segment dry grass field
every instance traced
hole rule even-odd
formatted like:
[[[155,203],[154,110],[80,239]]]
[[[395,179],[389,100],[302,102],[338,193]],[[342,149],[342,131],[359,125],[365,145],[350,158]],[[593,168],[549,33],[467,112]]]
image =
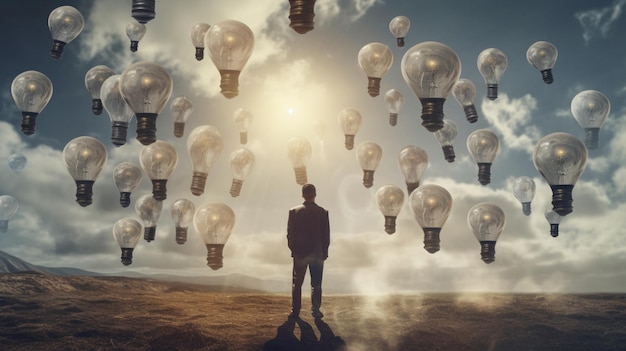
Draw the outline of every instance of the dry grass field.
[[[316,321],[303,311],[302,319],[288,321],[290,296],[252,292],[230,291],[224,288],[162,282],[135,278],[77,276],[65,277],[28,272],[0,274],[0,349],[5,350],[254,350],[324,351],[461,350],[626,350],[626,295],[616,294],[565,295],[451,294],[428,294],[369,296],[325,296],[323,305],[324,319]]]

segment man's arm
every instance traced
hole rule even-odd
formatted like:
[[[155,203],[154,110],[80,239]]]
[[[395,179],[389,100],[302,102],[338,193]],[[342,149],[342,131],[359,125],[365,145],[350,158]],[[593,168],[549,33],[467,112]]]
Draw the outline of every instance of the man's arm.
[[[328,211],[325,210],[324,212],[322,228],[323,228],[322,239],[322,245],[324,252],[324,258],[325,260],[328,256],[328,250],[330,243],[330,230],[329,219],[329,215]]]
[[[288,246],[292,252],[292,256],[295,245],[296,229],[295,210],[296,209],[293,209],[289,211],[287,230],[287,234]]]

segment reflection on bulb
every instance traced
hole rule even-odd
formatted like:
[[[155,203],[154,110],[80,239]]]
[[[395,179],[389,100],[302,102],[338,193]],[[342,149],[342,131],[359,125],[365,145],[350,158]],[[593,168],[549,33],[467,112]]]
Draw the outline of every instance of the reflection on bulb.
[[[142,230],[141,224],[135,220],[130,218],[126,218],[117,221],[113,226],[112,233],[121,250],[121,262],[126,266],[132,264],[132,254],[141,236]]]
[[[441,146],[444,154],[444,158],[450,163],[455,161],[455,154],[453,146],[454,141],[458,133],[456,124],[452,120],[444,119],[442,128],[433,133],[434,136]]]
[[[180,96],[173,99],[170,104],[170,111],[172,118],[174,122],[174,136],[178,138],[182,137],[184,134],[185,123],[193,111],[193,105],[191,101],[184,96]]]
[[[241,147],[233,151],[230,156],[230,165],[233,172],[233,177],[230,192],[231,196],[235,197],[239,196],[244,181],[254,168],[255,162],[255,156],[251,151],[246,148]]]
[[[135,210],[137,214],[143,222],[144,226],[144,240],[151,243],[155,238],[157,223],[162,211],[163,202],[155,199],[150,195],[143,195],[135,202]]]
[[[154,199],[158,201],[166,200],[167,196],[167,192],[166,185],[169,177],[176,167],[178,160],[178,156],[174,147],[170,143],[159,140],[149,145],[144,146],[140,152],[140,164],[153,185],[152,190]]]
[[[390,21],[389,25],[389,29],[391,33],[397,40],[397,47],[404,47],[404,40],[410,28],[410,21],[408,17],[402,16],[396,16]]]
[[[563,217],[550,208],[545,209],[545,217],[548,222],[549,222],[550,226],[550,233],[552,237],[557,237],[559,234],[559,225]]]
[[[395,89],[391,89],[385,93],[385,101],[387,108],[389,112],[389,124],[392,126],[396,126],[397,124],[398,115],[402,106],[404,103],[404,98],[402,94],[399,90]]]
[[[315,14],[314,12],[315,0],[289,0],[290,6],[290,12],[289,16],[290,22],[289,26],[295,31],[300,34],[304,34],[314,29],[314,20]]]
[[[192,131],[187,140],[187,150],[191,160],[193,169],[192,179],[190,188],[192,195],[199,196],[204,193],[206,182],[209,172],[216,160],[220,155],[224,146],[224,141],[221,134],[217,128],[209,125],[205,125],[197,127]]]
[[[383,76],[388,72],[392,65],[393,61],[393,55],[390,49],[384,44],[376,42],[372,42],[362,47],[358,54],[358,63],[361,69],[366,75],[368,78],[368,92],[371,97],[379,96],[380,86],[380,82]]]
[[[126,30],[126,34],[130,41],[130,48],[131,52],[136,52],[138,49],[138,42],[142,39],[146,32],[146,27],[144,24],[137,22],[132,22],[127,25]]]
[[[216,270],[222,268],[223,264],[223,249],[230,236],[235,223],[235,215],[232,209],[228,205],[221,203],[209,203],[198,208],[193,219],[195,229],[206,245],[207,249],[207,264],[211,269]]]
[[[75,181],[77,189],[76,192],[76,200],[82,207],[86,207],[92,203],[92,189],[95,181],[102,170],[107,160],[107,150],[103,143],[94,137],[86,136],[82,136],[73,139],[66,144],[63,150],[63,159],[67,170]]]
[[[8,195],[0,195],[0,233],[6,233],[8,230],[8,223],[14,216],[17,213],[19,206],[18,200],[12,196]]]
[[[312,147],[309,141],[303,137],[292,137],[287,143],[287,153],[295,173],[296,183],[300,185],[303,185],[307,183],[307,164],[312,154]]]
[[[486,185],[490,183],[491,170],[491,166],[499,150],[499,139],[494,133],[486,129],[479,129],[470,134],[467,139],[467,148],[470,154],[478,166],[478,180],[482,185]]]
[[[15,153],[15,154],[10,155],[8,159],[8,164],[10,168],[14,173],[19,174],[25,167],[27,163],[27,160],[25,156],[19,153]]]
[[[396,219],[404,203],[404,193],[400,188],[394,185],[384,185],[377,190],[375,196],[377,204],[385,219],[385,232],[389,234],[395,233],[396,229]]]
[[[100,96],[102,100],[102,105],[109,115],[112,126],[111,141],[115,146],[120,146],[125,144],[127,139],[127,130],[130,122],[134,114],[131,108],[124,99],[120,90],[120,81],[121,75],[113,75],[105,80],[101,88]]]
[[[503,74],[507,67],[507,57],[501,50],[494,48],[489,48],[482,51],[478,56],[477,63],[478,68],[487,85],[487,98],[490,100],[495,100],[498,95],[498,85]]]
[[[11,85],[11,91],[12,97],[17,107],[22,112],[22,117],[21,130],[24,135],[34,135],[36,119],[39,114],[47,105],[51,98],[53,90],[53,85],[49,78],[45,75],[37,71],[30,70],[22,73],[15,77]]]
[[[130,204],[130,196],[133,190],[135,190],[141,181],[142,177],[142,172],[140,167],[130,162],[121,162],[113,169],[113,177],[120,194],[120,203],[122,207],[128,207]]]
[[[248,138],[248,130],[250,126],[252,119],[252,113],[244,108],[238,108],[234,113],[233,117],[235,124],[239,130],[240,136],[240,143],[246,145]]]
[[[453,87],[452,93],[455,98],[464,110],[466,117],[467,121],[471,123],[475,123],[478,119],[477,109],[474,104],[474,100],[476,95],[476,88],[473,82],[468,79],[461,78],[457,81]]]
[[[556,62],[558,54],[558,50],[552,43],[544,41],[537,41],[528,48],[526,55],[528,62],[534,67],[542,73],[543,81],[548,84],[553,83],[552,69]]]
[[[428,252],[432,254],[440,250],[440,235],[441,229],[447,220],[451,211],[452,203],[452,197],[446,189],[440,186],[432,184],[427,184],[418,188],[409,195],[409,203],[415,219],[423,230],[424,234],[424,249]]]
[[[195,48],[195,57],[198,62],[204,59],[205,37],[206,33],[210,27],[210,25],[206,23],[198,23],[193,25],[190,33],[192,43]]]
[[[192,221],[195,213],[195,205],[190,200],[184,199],[177,199],[172,205],[170,209],[171,217],[175,224],[175,239],[176,243],[181,245],[185,243],[187,239],[188,228]]]
[[[341,127],[345,137],[345,148],[349,150],[353,150],[355,136],[359,130],[362,122],[362,116],[357,110],[353,109],[344,109],[339,112],[339,123]]]
[[[65,45],[75,39],[82,31],[84,27],[84,19],[81,13],[75,8],[71,6],[61,6],[56,8],[49,14],[48,21],[48,25],[53,41],[53,45],[51,51],[51,57],[55,59],[61,59]]]
[[[531,203],[534,196],[536,187],[533,179],[526,176],[522,176],[515,179],[513,183],[513,189],[514,195],[522,205],[523,213],[528,217],[531,213]]]
[[[610,110],[610,101],[605,95],[598,91],[592,90],[586,90],[577,94],[571,101],[571,112],[578,123],[585,131],[585,144],[587,148],[592,150],[597,148],[598,144],[598,135],[599,131],[609,114]]]
[[[501,208],[494,204],[488,203],[479,203],[470,209],[467,216],[468,225],[481,245],[481,259],[488,264],[495,261],[495,245],[505,225],[506,220],[505,215]]]
[[[420,184],[420,180],[424,172],[428,166],[428,155],[423,149],[413,145],[405,147],[401,150],[398,159],[399,166],[404,176],[407,188],[408,194],[411,194]]]
[[[379,164],[382,157],[382,148],[376,143],[371,141],[367,141],[360,144],[357,148],[357,159],[360,165],[363,170],[363,185],[367,188],[373,187],[374,175],[375,171]]]
[[[155,18],[156,15],[155,10],[155,0],[132,0],[131,16],[140,23],[144,24]]]
[[[85,86],[90,94],[92,101],[92,111],[94,115],[100,115],[103,109],[101,97],[101,88],[105,80],[115,74],[112,69],[104,65],[98,65],[87,71],[84,80]]]

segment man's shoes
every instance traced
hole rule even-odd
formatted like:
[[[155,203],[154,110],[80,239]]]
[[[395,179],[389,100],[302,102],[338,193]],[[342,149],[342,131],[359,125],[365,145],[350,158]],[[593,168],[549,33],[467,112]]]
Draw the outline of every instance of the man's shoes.
[[[323,313],[317,308],[312,308],[312,316],[316,319],[320,319],[324,317]]]

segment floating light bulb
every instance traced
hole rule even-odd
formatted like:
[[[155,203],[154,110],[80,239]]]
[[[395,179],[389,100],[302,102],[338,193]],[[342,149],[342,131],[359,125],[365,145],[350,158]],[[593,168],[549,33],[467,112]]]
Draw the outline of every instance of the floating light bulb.
[[[232,209],[228,205],[221,203],[209,203],[198,208],[195,214],[193,222],[196,231],[207,246],[207,264],[211,269],[216,270],[222,268],[223,264],[223,249],[232,232],[235,222],[235,215]]]
[[[27,159],[24,155],[19,153],[15,153],[15,154],[10,155],[8,159],[8,164],[11,170],[17,174],[21,173],[21,172],[25,167],[27,163]]]
[[[363,170],[363,185],[367,188],[373,187],[374,175],[375,171],[379,164],[382,157],[382,148],[376,143],[371,141],[367,141],[360,144],[357,148],[357,159],[360,165]]]
[[[390,21],[389,25],[389,29],[391,33],[397,40],[397,47],[404,47],[404,40],[410,28],[410,21],[408,17],[402,16],[396,16]]]
[[[14,216],[17,212],[19,208],[19,203],[17,199],[12,196],[8,195],[2,195],[0,198],[0,233],[6,233],[8,230],[8,223]]]
[[[549,223],[550,225],[550,233],[552,237],[557,237],[559,234],[559,225],[563,217],[550,208],[548,208],[545,212],[545,217]]]
[[[234,113],[233,118],[236,126],[238,127],[240,135],[240,143],[246,145],[248,138],[248,130],[252,120],[252,113],[246,109],[242,108],[238,108]]]
[[[113,173],[113,177],[120,194],[120,203],[122,207],[128,207],[130,204],[130,196],[133,190],[135,190],[141,181],[142,177],[142,171],[140,167],[130,162],[122,162],[115,166]]]
[[[105,80],[100,91],[100,97],[102,100],[102,105],[109,115],[112,127],[111,132],[111,142],[116,146],[120,146],[125,144],[127,140],[127,132],[129,124],[134,114],[134,112],[122,96],[120,88],[120,81],[121,75],[113,75]]]
[[[523,213],[528,217],[531,213],[531,203],[534,196],[536,188],[534,180],[531,178],[526,176],[522,176],[515,179],[513,183],[513,189],[514,195],[522,205]]]
[[[104,65],[97,65],[88,70],[84,78],[85,87],[86,87],[92,99],[92,111],[94,115],[100,115],[103,109],[101,97],[101,87],[105,80],[115,74],[112,69]]]
[[[558,50],[552,43],[544,41],[537,41],[528,48],[526,55],[528,62],[534,67],[542,73],[543,81],[548,84],[553,83],[552,69],[556,62],[558,54]]]
[[[127,25],[126,30],[126,34],[130,41],[130,48],[131,52],[136,52],[138,49],[138,42],[142,39],[146,32],[146,27],[144,24],[137,22],[132,22]]]
[[[69,141],[65,146],[63,150],[63,159],[67,170],[75,181],[77,189],[76,192],[76,200],[80,206],[85,207],[92,203],[92,191],[93,185],[103,168],[107,160],[107,150],[103,143],[94,137],[86,136],[80,136]]]
[[[289,16],[290,22],[289,26],[295,31],[300,34],[304,34],[314,29],[314,20],[315,14],[314,12],[315,0],[289,0],[290,6],[290,12]]]
[[[65,45],[69,43],[77,37],[82,31],[84,27],[84,19],[81,13],[75,8],[71,6],[61,6],[56,8],[49,14],[48,21],[48,25],[53,41],[53,45],[51,51],[51,57],[55,59],[61,59]]]
[[[587,150],[584,144],[577,138],[567,133],[557,132],[545,136],[538,141],[534,148],[533,155],[533,162],[537,170],[541,174],[551,187],[553,193],[552,200],[553,210],[561,216],[565,216],[573,211],[572,200],[572,191],[576,182],[585,169],[587,158]]]
[[[399,90],[395,89],[391,89],[385,93],[385,101],[387,108],[389,112],[389,124],[392,126],[396,126],[397,124],[398,115],[402,106],[404,103],[404,98],[402,94]]]
[[[384,44],[376,42],[372,42],[362,47],[358,54],[358,63],[361,69],[366,75],[368,79],[368,94],[372,97],[378,96],[380,91],[380,83],[383,76],[388,72],[392,65],[393,61],[393,55],[389,47]]]
[[[185,123],[193,111],[193,105],[190,100],[183,96],[180,96],[173,99],[170,104],[170,111],[172,118],[174,122],[174,136],[178,138],[182,137],[184,134]]]
[[[377,204],[385,219],[385,232],[389,234],[395,233],[396,229],[396,220],[401,210],[404,203],[404,193],[400,188],[394,185],[384,185],[378,189],[375,196]]]
[[[470,154],[478,166],[478,180],[480,184],[485,185],[489,184],[491,182],[490,178],[491,174],[490,172],[492,164],[499,150],[499,139],[494,133],[486,129],[479,129],[470,134],[467,139],[467,148]]]
[[[477,63],[478,68],[487,85],[487,97],[489,100],[493,100],[497,99],[498,93],[498,85],[503,74],[507,67],[507,57],[501,50],[494,48],[489,48],[482,51],[478,56]]]
[[[195,48],[195,56],[196,60],[200,61],[204,59],[205,37],[206,33],[210,27],[210,25],[206,23],[198,23],[193,25],[190,33],[191,41]]]
[[[178,160],[178,156],[174,147],[170,144],[164,141],[159,140],[151,144],[143,147],[139,156],[141,166],[151,180],[153,185],[152,190],[154,199],[158,201],[166,200],[167,195],[166,185],[169,177],[176,167]]]
[[[155,238],[157,223],[162,211],[163,202],[155,199],[150,195],[144,195],[139,197],[135,204],[135,210],[137,214],[143,222],[144,226],[144,240],[151,243]]]
[[[221,82],[220,86],[222,95],[229,99],[238,95],[238,81],[241,71],[251,55],[254,45],[254,37],[253,33],[249,27],[243,23],[235,20],[224,20],[210,27],[206,33],[205,40],[205,45],[209,52],[209,56],[218,70],[221,76]]]
[[[433,132],[442,128],[444,115],[443,106],[453,87],[459,78],[461,71],[461,62],[455,51],[442,43],[431,41],[420,43],[412,47],[404,54],[401,64],[402,75],[405,81],[419,99],[422,105],[422,124],[428,131]]]
[[[156,15],[155,10],[155,0],[132,0],[132,6],[131,13],[132,17],[140,23],[144,24],[155,18]]]
[[[345,137],[345,148],[349,150],[353,150],[355,136],[359,130],[362,122],[362,116],[357,110],[353,109],[342,109],[339,113],[339,123],[341,127]]]
[[[444,158],[449,162],[454,162],[455,158],[455,154],[453,144],[456,137],[458,133],[456,124],[452,120],[444,119],[443,122],[443,128],[440,129],[433,133],[434,137],[440,144],[442,148],[444,154]]]
[[[488,203],[479,203],[470,209],[467,216],[468,225],[481,245],[481,259],[488,264],[495,261],[495,245],[505,225],[506,220],[505,215],[501,208],[494,204]]]
[[[21,130],[24,135],[30,135],[34,134],[35,130],[36,119],[39,114],[47,105],[51,98],[53,90],[53,85],[49,78],[45,75],[37,71],[30,70],[22,73],[15,77],[11,85],[11,91],[12,97],[17,107],[21,112],[22,115]]]
[[[121,251],[121,263],[126,266],[132,264],[132,257],[133,251],[141,237],[142,229],[142,225],[136,220],[128,218],[118,220],[114,225],[112,232],[114,238],[120,247]]]
[[[449,192],[444,188],[440,186],[432,184],[427,184],[415,189],[409,196],[409,205],[417,222],[423,230],[424,236],[424,249],[428,252],[432,254],[440,250],[440,233],[443,226],[447,220],[451,211],[453,201]]]
[[[184,199],[177,199],[172,205],[170,211],[171,217],[175,224],[175,239],[176,243],[183,245],[187,240],[188,227],[191,223],[193,219],[195,212],[195,205],[190,200]]]
[[[424,172],[428,166],[428,155],[423,149],[413,145],[404,148],[399,152],[398,163],[405,179],[408,194],[412,193],[420,184],[420,180]]]
[[[571,112],[578,123],[585,131],[585,144],[587,148],[592,150],[597,148],[598,144],[598,137],[599,131],[609,114],[610,110],[610,101],[605,95],[598,91],[592,90],[586,90],[577,94],[571,101]]]
[[[230,156],[230,163],[233,173],[233,177],[230,190],[230,194],[233,198],[239,196],[244,181],[254,168],[255,162],[255,155],[249,149],[241,147],[233,151]]]
[[[287,143],[287,153],[293,167],[297,184],[302,185],[307,184],[307,164],[312,154],[312,147],[309,141],[303,137],[292,137]]]
[[[170,97],[173,83],[170,75],[165,68],[155,63],[146,61],[141,61],[131,65],[124,70],[120,79],[120,90],[122,95],[137,117],[137,139],[142,145],[147,145],[156,141],[156,119]]]
[[[478,115],[477,110],[474,104],[474,100],[476,95],[476,88],[473,82],[468,79],[462,78],[457,81],[453,87],[452,93],[455,98],[464,110],[467,121],[471,123],[475,123],[478,119]]]
[[[217,128],[209,125],[203,125],[195,128],[188,137],[187,142],[187,150],[191,160],[193,169],[192,179],[190,189],[192,194],[198,196],[203,195],[208,175],[214,163],[221,153],[224,146],[224,141],[222,136]]]

